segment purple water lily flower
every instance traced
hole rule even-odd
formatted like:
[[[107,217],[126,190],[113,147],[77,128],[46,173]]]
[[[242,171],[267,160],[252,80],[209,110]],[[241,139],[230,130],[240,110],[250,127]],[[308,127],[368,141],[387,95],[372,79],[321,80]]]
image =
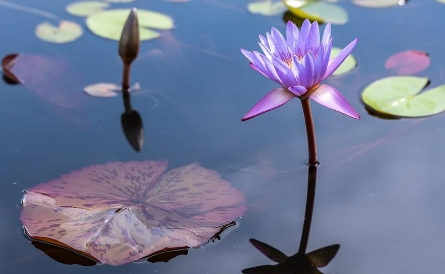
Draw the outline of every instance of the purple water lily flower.
[[[337,57],[330,59],[332,45],[331,30],[331,24],[326,24],[321,43],[318,22],[311,23],[307,18],[303,24],[300,31],[295,24],[289,21],[286,28],[286,38],[275,28],[271,28],[271,34],[267,33],[267,38],[260,35],[260,40],[259,44],[265,55],[255,51],[251,52],[241,49],[242,53],[251,61],[250,66],[268,78],[278,83],[282,86],[272,90],[255,105],[242,119],[244,121],[280,107],[293,98],[297,97],[303,100],[311,99],[324,106],[356,119],[360,118],[358,114],[335,87],[320,83],[328,77],[337,69],[350,53],[357,43],[357,38],[344,48]]]

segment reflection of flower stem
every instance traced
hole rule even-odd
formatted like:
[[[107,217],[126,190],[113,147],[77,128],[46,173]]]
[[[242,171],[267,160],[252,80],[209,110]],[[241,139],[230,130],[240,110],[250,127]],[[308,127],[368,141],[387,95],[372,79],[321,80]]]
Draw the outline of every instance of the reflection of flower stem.
[[[309,157],[308,163],[309,165],[314,166],[318,165],[317,156],[317,152],[315,134],[314,125],[311,110],[309,99],[308,98],[306,99],[302,99],[301,102],[303,110],[306,128],[308,145]]]
[[[0,5],[9,8],[14,9],[20,11],[26,12],[38,15],[51,19],[57,20],[59,21],[60,19],[55,15],[51,13],[41,10],[34,8],[32,8],[16,4],[1,0],[0,1]]]
[[[308,171],[308,185],[306,202],[305,213],[301,239],[299,248],[298,253],[301,254],[305,254],[306,252],[311,226],[315,196],[316,185],[317,173],[317,167],[311,164]]]
[[[122,90],[128,92],[130,88],[130,75],[131,63],[123,63],[123,68],[122,85]]]

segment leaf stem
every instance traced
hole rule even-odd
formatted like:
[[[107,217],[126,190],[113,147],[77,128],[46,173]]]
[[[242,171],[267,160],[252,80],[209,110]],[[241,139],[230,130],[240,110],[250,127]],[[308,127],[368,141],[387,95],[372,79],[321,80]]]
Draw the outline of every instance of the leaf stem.
[[[308,149],[309,157],[308,164],[312,166],[316,166],[320,163],[317,160],[317,153],[316,142],[314,125],[312,115],[309,99],[309,98],[305,99],[302,99],[301,102],[303,110],[306,128],[308,145]]]

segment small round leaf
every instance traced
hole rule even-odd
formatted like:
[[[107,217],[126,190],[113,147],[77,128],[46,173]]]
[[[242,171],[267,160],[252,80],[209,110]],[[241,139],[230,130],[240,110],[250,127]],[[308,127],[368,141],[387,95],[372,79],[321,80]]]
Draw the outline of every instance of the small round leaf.
[[[71,4],[66,7],[66,11],[71,15],[85,17],[102,10],[107,8],[111,5],[108,3],[93,1],[82,1],[80,2],[76,2]]]
[[[35,32],[37,37],[45,41],[55,43],[67,43],[75,40],[81,36],[83,32],[81,26],[74,22],[68,21],[60,21],[59,27],[51,24],[52,23],[45,22],[38,25]]]

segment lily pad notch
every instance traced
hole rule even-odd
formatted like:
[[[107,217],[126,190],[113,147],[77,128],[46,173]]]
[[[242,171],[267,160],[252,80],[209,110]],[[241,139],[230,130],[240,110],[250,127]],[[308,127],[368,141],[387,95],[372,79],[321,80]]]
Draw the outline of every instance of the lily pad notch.
[[[425,91],[421,91],[428,85],[429,81],[427,77],[401,76],[394,76],[378,80],[372,83],[365,88],[362,94],[362,99],[366,106],[379,113],[392,116],[410,118],[422,117],[434,115],[441,113],[445,111],[445,85],[441,85]]]

